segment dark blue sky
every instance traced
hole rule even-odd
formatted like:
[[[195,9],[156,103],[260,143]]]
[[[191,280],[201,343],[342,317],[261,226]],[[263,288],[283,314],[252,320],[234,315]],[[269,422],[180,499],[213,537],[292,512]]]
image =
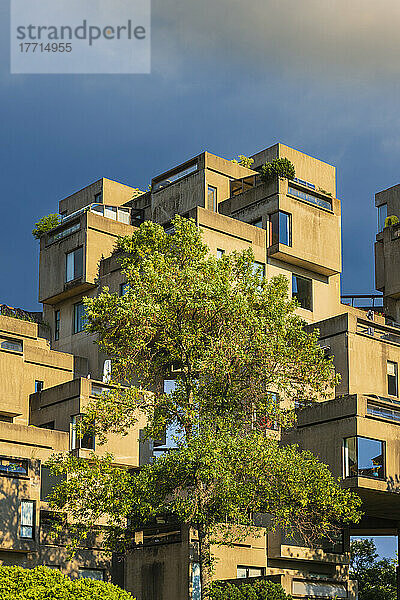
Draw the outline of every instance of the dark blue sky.
[[[152,43],[152,75],[135,76],[35,76],[9,75],[9,2],[0,3],[0,157],[1,173],[0,302],[29,309],[37,309],[38,244],[30,235],[35,220],[58,209],[58,200],[102,176],[145,189],[152,176],[204,150],[229,158],[257,151],[279,141],[337,166],[339,196],[342,200],[343,228],[343,293],[365,293],[374,292],[373,255],[376,216],[373,201],[374,193],[399,182],[400,143],[399,88],[399,3],[395,0],[362,0],[322,2],[318,0],[201,0],[153,0]]]
[[[375,232],[374,192],[397,183],[400,152],[397,79],[386,53],[369,45],[378,43],[369,30],[378,10],[373,3],[353,1],[354,7],[364,7],[364,12],[347,10],[345,22],[341,13],[342,0],[336,0],[337,11],[321,10],[315,0],[300,0],[294,13],[290,1],[253,0],[246,4],[234,0],[204,1],[200,4],[185,0],[153,0],[152,74],[136,76],[9,75],[8,5],[1,3],[0,70],[1,143],[0,152],[3,226],[0,241],[0,302],[33,309],[37,307],[37,244],[31,237],[32,224],[41,216],[57,210],[58,200],[102,176],[145,188],[153,175],[205,149],[231,159],[240,153],[249,154],[280,141],[338,166],[338,195],[342,200],[343,222],[343,293],[365,293],[374,291],[373,264],[373,243]]]

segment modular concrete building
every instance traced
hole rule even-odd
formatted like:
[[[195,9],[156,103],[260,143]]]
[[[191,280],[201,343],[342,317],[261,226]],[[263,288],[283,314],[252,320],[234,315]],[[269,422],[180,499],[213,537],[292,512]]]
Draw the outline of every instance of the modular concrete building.
[[[205,152],[153,178],[150,191],[138,194],[138,190],[103,178],[59,202],[60,224],[40,239],[39,301],[44,305],[40,324],[14,318],[21,315],[8,311],[9,316],[0,316],[0,371],[4,383],[0,396],[0,481],[3,536],[0,542],[0,561],[4,564],[48,564],[72,575],[111,579],[132,591],[138,600],[197,600],[196,532],[178,523],[159,522],[136,535],[127,557],[106,557],[101,551],[101,536],[95,536],[71,562],[65,553],[65,538],[53,539],[49,533],[49,524],[54,517],[45,502],[49,490],[55,483],[44,464],[53,451],[69,451],[85,458],[90,451],[112,451],[116,464],[136,469],[152,458],[152,446],[140,444],[142,422],[126,438],[110,437],[107,447],[97,448],[93,437],[78,438],[74,430],[88,399],[108,387],[108,358],[100,352],[94,338],[84,331],[83,297],[97,295],[105,285],[114,293],[123,294],[125,282],[118,255],[113,251],[118,236],[129,235],[145,220],[153,220],[169,231],[174,214],[192,217],[202,230],[204,239],[214,256],[251,247],[256,265],[268,278],[281,273],[288,278],[290,294],[298,299],[298,312],[309,329],[319,328],[320,343],[333,358],[342,379],[330,398],[300,413],[297,427],[282,436],[282,443],[294,442],[318,455],[346,487],[356,490],[364,501],[365,517],[357,530],[344,530],[337,540],[310,549],[294,534],[269,531],[265,523],[261,537],[249,533],[248,539],[229,548],[214,548],[218,560],[214,577],[221,580],[242,580],[254,577],[269,577],[280,582],[294,598],[357,598],[357,590],[348,573],[350,533],[398,534],[399,504],[400,408],[398,370],[400,358],[400,283],[397,279],[397,242],[399,225],[386,223],[382,216],[400,215],[400,185],[376,195],[381,224],[376,243],[376,281],[383,300],[362,298],[363,308],[354,307],[354,298],[341,297],[341,201],[337,198],[335,167],[279,143],[254,155],[252,169]],[[287,158],[295,165],[295,179],[278,178],[265,184],[260,177],[259,167],[275,158]]]

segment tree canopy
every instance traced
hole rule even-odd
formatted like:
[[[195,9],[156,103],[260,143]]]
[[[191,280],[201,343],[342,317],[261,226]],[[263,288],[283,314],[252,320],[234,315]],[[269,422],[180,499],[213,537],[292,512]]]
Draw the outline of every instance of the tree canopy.
[[[101,348],[112,361],[115,390],[90,401],[83,423],[103,442],[109,433],[124,434],[137,423],[138,415],[144,413],[148,421],[146,435],[157,440],[168,426],[175,426],[180,436],[175,449],[133,473],[114,467],[111,456],[84,461],[69,455],[55,456],[51,463],[54,469],[69,476],[52,497],[54,506],[71,513],[76,533],[83,536],[100,517],[109,524],[108,543],[121,548],[131,536],[125,524],[140,530],[161,512],[196,528],[207,555],[213,541],[241,535],[240,528],[252,526],[255,513],[268,513],[275,526],[296,528],[310,541],[327,534],[335,525],[359,519],[359,500],[349,492],[341,489],[326,467],[310,454],[291,446],[281,447],[277,440],[279,427],[290,427],[294,421],[295,410],[325,396],[337,381],[332,364],[318,344],[317,332],[306,333],[303,321],[295,314],[296,302],[288,297],[288,282],[284,276],[267,281],[250,251],[236,252],[218,259],[211,255],[194,221],[176,217],[173,222],[174,232],[169,236],[161,226],[147,221],[131,236],[119,239],[118,248],[128,287],[122,297],[105,289],[95,298],[85,299],[88,332],[97,334]],[[162,386],[165,379],[175,379],[175,387],[167,393]]]
[[[12,567],[0,566],[0,592],[3,600],[121,600],[134,600],[131,594],[112,584],[84,578],[72,580],[57,569],[52,569],[41,566],[31,569],[27,569],[20,567]]]
[[[396,560],[388,558],[379,559],[374,541],[370,538],[351,541],[351,553],[350,578],[358,580],[359,600],[396,600],[397,596],[396,569]]]

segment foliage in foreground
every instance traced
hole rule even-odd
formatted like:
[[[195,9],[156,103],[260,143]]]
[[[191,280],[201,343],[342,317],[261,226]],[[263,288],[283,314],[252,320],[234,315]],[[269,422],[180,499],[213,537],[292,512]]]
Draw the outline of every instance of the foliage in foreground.
[[[295,168],[292,162],[286,158],[276,158],[270,162],[266,163],[262,166],[260,172],[262,181],[268,182],[277,177],[281,177],[289,179],[293,179],[295,176]]]
[[[131,594],[112,584],[85,578],[72,580],[65,576],[58,570],[40,566],[33,569],[25,569],[21,567],[10,567],[0,566],[0,592],[2,600],[134,600]]]
[[[35,239],[39,239],[46,233],[60,224],[61,220],[60,215],[56,214],[50,214],[43,217],[35,224],[34,230],[33,228],[32,233]]]
[[[366,540],[356,540],[351,543],[351,553],[350,578],[358,580],[359,596],[359,600],[396,600],[396,560],[385,558],[378,560],[375,543],[371,538]]]
[[[123,297],[104,289],[98,297],[85,299],[88,331],[98,336],[101,349],[112,361],[115,390],[92,399],[83,420],[100,444],[110,433],[126,435],[144,414],[148,424],[145,432],[149,438],[158,440],[168,426],[176,427],[181,437],[176,449],[134,474],[114,467],[110,456],[85,462],[67,454],[52,459],[55,470],[68,476],[53,498],[54,507],[71,514],[77,535],[84,537],[100,518],[109,525],[109,539],[120,549],[133,539],[125,524],[140,530],[160,513],[198,529],[200,552],[200,576],[210,556],[210,548],[218,522],[236,525],[225,527],[231,537],[251,524],[251,513],[270,513],[276,525],[298,530],[306,539],[320,538],[338,523],[358,520],[359,499],[341,488],[328,471],[316,458],[293,447],[280,448],[274,429],[293,425],[295,405],[302,407],[328,394],[337,381],[332,364],[318,344],[318,332],[306,333],[303,321],[295,314],[296,302],[289,297],[287,279],[283,276],[266,281],[251,251],[234,252],[219,259],[211,255],[194,221],[178,217],[172,221],[174,232],[169,236],[160,225],[145,221],[133,235],[119,240],[118,247],[123,257],[122,267],[128,286]],[[162,381],[174,378],[176,385],[172,391],[163,392]],[[137,387],[123,387],[120,383],[136,381]]]
[[[257,580],[251,583],[245,583],[237,585],[218,582],[212,584],[208,593],[208,600],[291,600],[291,596],[286,594],[283,588],[280,584],[275,583],[265,580]]]

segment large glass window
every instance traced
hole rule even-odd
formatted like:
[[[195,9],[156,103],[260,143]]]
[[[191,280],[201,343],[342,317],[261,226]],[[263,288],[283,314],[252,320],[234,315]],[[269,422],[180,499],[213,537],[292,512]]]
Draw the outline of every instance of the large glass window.
[[[356,477],[354,476],[370,477],[384,479],[384,442],[377,440],[358,436],[344,439],[344,471],[345,477]]]
[[[292,297],[296,298],[301,308],[312,311],[312,281],[313,280],[292,274]]]
[[[385,221],[387,217],[387,204],[383,204],[379,206],[378,207],[378,233],[382,231],[384,231],[383,230],[385,226]]]
[[[55,341],[59,340],[60,330],[60,310],[56,310],[54,314],[54,339]]]
[[[35,505],[34,501],[28,500],[22,500],[20,507],[20,538],[33,539],[34,537],[34,532],[35,510]]]
[[[284,212],[280,211],[270,215],[271,229],[271,245],[274,245],[278,243],[285,245],[290,246],[292,245],[291,222],[291,215]]]
[[[82,302],[74,304],[74,330],[73,328],[74,334],[75,334],[84,330],[86,322],[85,308],[83,303]]]
[[[65,281],[67,282],[75,280],[83,275],[83,246],[73,251],[66,254],[66,276]]]
[[[398,396],[398,367],[397,363],[391,361],[387,361],[387,381],[388,395],[393,396]]]
[[[28,475],[28,461],[25,459],[18,459],[0,458],[0,476],[5,474],[13,476],[13,477],[26,476]]]
[[[79,432],[79,425],[81,421],[81,415],[75,415],[71,417],[71,450],[84,449],[95,450],[95,438],[93,434],[87,431],[81,438]]]
[[[217,188],[214,187],[209,185],[208,188],[208,209],[217,212]]]
[[[53,489],[64,481],[66,476],[62,474],[60,475],[56,475],[52,473],[50,468],[42,465],[41,470],[41,484],[40,499],[45,502]]]

